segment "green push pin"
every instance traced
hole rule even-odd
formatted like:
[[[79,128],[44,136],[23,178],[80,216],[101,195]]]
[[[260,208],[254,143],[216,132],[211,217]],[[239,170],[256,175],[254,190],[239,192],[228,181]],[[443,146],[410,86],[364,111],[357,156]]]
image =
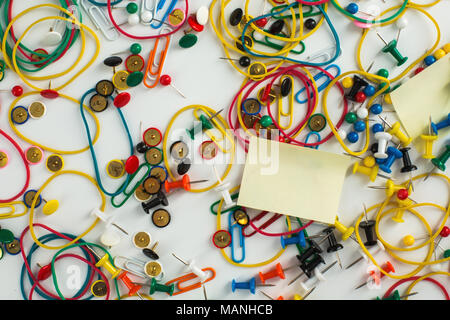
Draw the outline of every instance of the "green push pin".
[[[193,46],[197,43],[198,37],[194,34],[185,34],[179,41],[179,46],[183,48],[189,48]]]
[[[377,297],[376,300],[401,300],[407,297],[412,296],[418,293],[419,292],[414,292],[406,295],[400,296],[399,291],[397,290],[395,290],[393,294],[385,298],[381,298]]]
[[[213,129],[213,125],[210,121],[223,111],[223,109],[221,109],[213,115],[211,117],[207,118],[206,116],[202,115],[199,116],[200,121],[199,123],[189,130],[187,128],[186,130],[191,139],[194,140],[195,134],[202,131],[207,130]]]
[[[400,66],[405,63],[408,59],[408,57],[403,57],[401,53],[398,51],[397,46],[397,40],[393,40],[388,43],[382,38],[380,34],[377,33],[377,34],[381,40],[385,43],[385,47],[381,50],[385,53],[390,53],[397,61],[397,66]]]
[[[446,249],[448,250],[445,250],[443,255],[445,259],[450,257],[450,249]]]
[[[378,70],[377,75],[379,76],[387,79],[389,77],[389,73],[387,69],[386,69],[383,68]],[[379,84],[378,89],[379,90],[383,89],[385,87],[386,83],[385,84],[384,82]],[[390,88],[388,86],[388,88],[385,92],[385,93],[389,92]]]
[[[261,117],[260,122],[261,126],[265,128],[266,128],[273,124],[272,118],[268,115],[265,115]]]
[[[134,87],[138,85],[142,82],[144,76],[142,72],[138,71],[137,71],[128,75],[126,82],[129,87]]]
[[[345,121],[348,123],[352,124],[356,122],[357,121],[357,117],[356,113],[352,112],[348,112],[345,116]]]
[[[13,242],[15,238],[14,237],[13,233],[9,230],[5,229],[1,229],[0,232],[0,243],[7,244]]]
[[[130,47],[130,49],[131,53],[137,55],[135,54],[139,54],[142,50],[142,46],[138,43],[133,43]]]
[[[138,10],[138,5],[135,3],[129,2],[131,3],[128,3],[126,7],[126,11],[130,14],[135,14]]]
[[[156,292],[165,292],[172,296],[174,291],[175,286],[176,285],[172,284],[169,286],[157,283],[155,278],[152,278],[150,288],[149,294],[152,295]]]
[[[446,163],[450,157],[450,145],[446,145],[446,150],[438,157],[432,159],[431,161],[434,166],[434,168],[430,171],[429,171],[424,179],[424,182],[430,176],[433,171],[437,168],[442,171],[445,171],[446,169]]]

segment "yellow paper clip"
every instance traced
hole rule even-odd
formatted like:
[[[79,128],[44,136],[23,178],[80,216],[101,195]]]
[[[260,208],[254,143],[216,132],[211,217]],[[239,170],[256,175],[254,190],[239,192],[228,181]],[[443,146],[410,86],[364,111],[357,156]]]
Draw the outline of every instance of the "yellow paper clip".
[[[19,217],[24,215],[28,212],[28,208],[24,203],[23,201],[12,201],[14,202],[4,203],[0,204],[0,209],[3,208],[7,208],[11,209],[8,212],[4,213],[0,213],[0,219],[6,219]],[[21,212],[16,214],[16,207],[19,207],[17,206],[21,206],[25,209]]]

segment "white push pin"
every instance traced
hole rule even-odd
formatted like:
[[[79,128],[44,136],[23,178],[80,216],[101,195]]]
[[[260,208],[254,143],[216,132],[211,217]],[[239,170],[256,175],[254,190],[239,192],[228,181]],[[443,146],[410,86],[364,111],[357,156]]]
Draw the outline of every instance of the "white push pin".
[[[399,28],[396,39],[396,40],[398,44],[399,37],[402,29],[406,28],[407,24],[408,26],[408,20],[404,17],[402,17],[396,21],[396,26]]]
[[[107,216],[105,212],[100,210],[96,208],[92,210],[91,214],[98,218],[103,222],[106,223],[106,227],[109,228],[110,224],[114,226],[125,234],[128,235],[128,234],[124,229],[113,222],[112,221],[112,216]]]
[[[106,228],[105,232],[101,235],[100,240],[100,241],[104,246],[111,247],[115,246],[119,244],[121,239],[119,234],[109,225]]]
[[[201,6],[197,11],[196,13],[196,17],[197,23],[203,26],[207,24],[209,16],[209,11],[207,7],[205,6]]]
[[[321,272],[317,266],[314,270],[314,277],[310,278],[305,281],[300,282],[301,287],[304,291],[304,293],[311,291],[315,286],[317,283],[317,281],[322,282],[327,280],[324,276],[323,274],[325,273],[335,265],[338,261],[334,261],[333,263],[328,266],[322,271]]]
[[[140,19],[139,15],[135,13],[136,14],[129,14],[126,22],[124,22],[118,25],[118,26],[122,26],[123,25],[128,24],[132,26],[138,25],[140,21]]]
[[[43,45],[46,46],[54,46],[60,43],[62,39],[62,37],[61,33],[57,31],[57,29],[62,20],[57,19],[49,30],[49,31],[45,36],[42,41]],[[61,12],[58,16],[62,16]]]
[[[201,268],[197,267],[194,260],[190,260],[189,263],[185,262],[185,261],[177,256],[173,253],[171,254],[178,260],[187,266],[196,276],[200,278],[202,283],[208,278],[208,276],[206,272],[204,272]]]
[[[356,112],[357,117],[360,119],[366,119],[366,118],[368,115],[368,111],[366,107],[361,106]]]
[[[381,251],[385,251],[385,248],[381,241],[377,240],[377,245],[372,247],[368,248],[367,249],[372,256],[376,255],[377,253]],[[364,260],[367,262],[369,262],[369,260],[367,256],[363,251],[362,249],[358,249],[359,254],[360,252],[361,257],[354,261],[345,268],[346,270],[350,268],[354,265],[363,260]]]
[[[216,176],[219,183],[219,186],[216,187],[215,190],[221,193],[222,197],[224,200],[225,204],[224,209],[227,209],[237,205],[231,198],[231,196],[229,192],[230,183],[223,183],[217,170],[215,166],[213,166],[214,171]]]
[[[386,151],[387,144],[392,138],[392,137],[389,133],[385,132],[377,132],[375,135],[375,139],[377,140],[378,146],[378,150],[374,155],[374,157],[380,159],[384,159],[388,158],[388,154],[387,156]]]

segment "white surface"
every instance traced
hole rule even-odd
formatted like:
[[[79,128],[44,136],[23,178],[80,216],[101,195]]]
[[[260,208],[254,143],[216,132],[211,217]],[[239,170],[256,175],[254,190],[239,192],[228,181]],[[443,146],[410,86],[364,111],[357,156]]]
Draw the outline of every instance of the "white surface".
[[[185,260],[195,259],[199,266],[215,268],[217,278],[207,284],[208,298],[213,299],[267,299],[261,294],[252,295],[246,291],[231,292],[231,280],[246,281],[261,271],[268,271],[275,263],[259,268],[240,268],[228,264],[210,241],[216,229],[215,217],[209,213],[209,205],[219,197],[215,191],[199,194],[179,192],[170,198],[169,210],[172,216],[171,224],[163,229],[156,228],[135,200],[131,199],[121,209],[114,209],[108,201],[107,212],[114,216],[117,224],[125,228],[130,234],[143,230],[150,232],[153,241],[159,241],[158,251],[168,280],[180,276],[187,268],[171,256],[172,251]],[[242,81],[242,77],[226,61],[218,59],[225,54],[208,22],[196,46],[190,49],[180,49],[177,44],[181,31],[173,37],[163,73],[171,74],[175,86],[186,94],[185,100],[171,88],[162,86],[149,90],[142,85],[129,91],[133,97],[131,103],[123,110],[136,144],[139,133],[139,121],[143,122],[144,128],[154,126],[164,130],[173,114],[182,107],[192,104],[204,104],[216,110],[227,108]],[[48,217],[38,213],[35,222],[42,222],[62,232],[77,234],[92,223],[91,210],[99,205],[97,192],[83,178],[65,176],[56,179],[45,191],[45,199],[59,199],[61,205],[57,213]],[[48,145],[81,147],[87,143],[78,106],[61,99],[47,103],[49,110],[44,120],[30,120],[21,130]],[[384,278],[382,290],[361,289],[353,292],[354,287],[365,280],[366,265],[361,263],[351,269],[342,272],[337,265],[325,274],[329,281],[320,284],[308,299],[370,299],[382,294],[394,280]],[[95,146],[101,171],[109,160],[126,157],[129,149],[119,118],[112,107],[98,115],[101,123],[101,137]],[[369,206],[383,200],[385,192],[365,188],[369,181],[363,176],[351,176],[350,170],[343,189],[340,207],[340,220],[347,226],[361,213],[363,203]],[[99,80],[111,77],[112,72],[101,63],[109,54],[126,50],[133,41],[122,37],[114,42],[109,42],[99,33],[101,44],[100,56],[91,68],[65,89],[64,93],[78,99]],[[408,26],[401,33],[399,48],[414,61],[434,40],[435,32],[432,25],[415,12],[407,12]],[[343,54],[337,61],[343,72],[356,69],[354,53],[360,32],[331,6],[328,11],[342,42]],[[0,299],[20,299],[19,274],[22,263],[21,257],[6,255],[0,262]],[[7,150],[11,157],[9,168],[0,171],[0,193],[3,198],[16,193],[23,184],[24,173],[20,158],[4,140],[0,138],[0,148]],[[258,262],[272,257],[280,248],[279,238],[270,239],[256,235],[246,241],[246,263]],[[417,184],[413,197],[417,202],[434,201],[442,205],[448,205],[448,186],[431,178],[427,183]],[[421,235],[426,231],[413,216],[405,215],[405,224],[395,226],[389,218],[383,225],[387,239],[397,244],[405,234]],[[298,274],[299,269],[292,269],[286,272],[287,280],[276,282],[277,286],[261,288],[271,296],[289,298],[300,289],[299,281],[288,288],[287,283]],[[439,21],[442,33],[441,45],[450,42],[449,1],[443,1],[428,11]],[[66,169],[80,170],[93,176],[93,167],[89,151],[82,154],[64,157]],[[308,48],[303,57],[332,44],[332,37],[325,24],[317,33],[306,41]],[[363,46],[364,65],[368,66],[383,44],[372,32]],[[442,295],[435,286],[422,282],[414,289],[420,293],[410,299],[441,299]],[[124,255],[144,259],[143,255],[133,246],[130,238],[122,237],[122,244],[110,251],[115,255]],[[38,189],[49,176],[43,163],[31,168],[32,174],[30,188]],[[0,93],[1,103],[0,125],[7,133],[12,133],[7,122],[7,114],[12,98],[9,93]],[[359,256],[356,244],[349,239],[339,253],[345,266]],[[27,216],[17,219],[0,221],[1,227],[11,229],[17,237],[28,223]],[[193,179],[214,178],[210,166],[195,166],[190,173]],[[38,271],[35,262],[46,265],[55,252],[41,249],[34,255],[32,269]],[[295,264],[297,250],[290,246],[278,261],[285,267]],[[38,25],[24,41],[31,46],[52,23]],[[373,71],[383,66],[393,71],[394,62],[389,56],[378,54]],[[47,71],[58,70],[70,64],[80,48],[78,43],[68,56]],[[9,72],[0,85],[1,89],[10,89],[12,85],[21,83],[17,76]],[[430,166],[412,149],[411,158],[419,167],[419,173],[429,170]],[[75,262],[66,260],[57,265],[61,284],[67,279],[66,267]],[[202,290],[195,290],[171,299],[203,299]],[[240,182],[242,166],[236,165],[228,179],[234,185]],[[97,242],[104,229],[101,224],[84,239]],[[426,215],[432,226],[436,227],[441,215],[430,209]],[[176,128],[183,129],[190,125],[191,112],[175,123]],[[342,153],[341,148],[335,140],[320,148],[329,151]],[[396,30],[394,26],[378,30],[386,38],[396,37]],[[112,181],[103,174],[106,190],[115,190],[121,182]],[[190,1],[191,13],[204,4],[209,5],[209,0]],[[146,60],[154,41],[144,41],[142,54]],[[393,176],[401,181],[406,179],[399,171],[401,163],[394,165]],[[412,268],[392,260],[401,275]],[[284,229],[284,221],[280,221],[267,230],[277,232]],[[88,59],[94,43],[87,35],[88,51],[83,60]],[[44,9],[29,16],[28,22],[47,13]],[[17,35],[25,29],[25,19],[17,23]],[[441,138],[433,149],[438,153],[446,140]],[[241,5],[243,1],[232,1],[227,12]],[[336,259],[334,254],[324,254],[325,261],[332,262]],[[436,277],[449,288],[449,277]],[[14,3],[14,14],[18,13],[24,4]],[[383,7],[391,5],[377,0],[369,1]],[[154,299],[169,299],[166,294],[155,294]],[[25,251],[29,250],[32,241],[27,235]],[[321,229],[320,225],[308,230],[310,235]],[[384,180],[380,179],[369,185],[384,185]],[[446,249],[450,243],[447,238],[440,243]],[[384,254],[378,254],[378,261],[385,262]],[[86,16],[83,21],[92,27],[91,21]],[[53,88],[61,83],[59,79],[53,81]],[[68,295],[74,292],[63,288],[63,293]],[[329,109],[336,105],[330,97]],[[21,148],[26,149],[27,144],[20,140]],[[396,68],[392,75],[397,74],[402,69]],[[393,120],[394,114],[388,114],[388,119]],[[51,286],[50,278],[44,285]],[[38,229],[38,235],[44,235],[43,231]],[[222,226],[227,225],[224,215]]]

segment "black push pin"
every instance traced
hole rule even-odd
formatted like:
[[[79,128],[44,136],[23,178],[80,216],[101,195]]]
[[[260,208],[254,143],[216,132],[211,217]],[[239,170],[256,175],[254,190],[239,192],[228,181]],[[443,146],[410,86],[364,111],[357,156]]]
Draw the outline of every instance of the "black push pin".
[[[108,66],[113,68],[113,74],[117,73],[115,68],[120,65],[123,61],[119,56],[110,56],[103,61],[104,65]]]
[[[168,201],[166,196],[161,190],[154,199],[153,197],[150,201],[142,203],[143,210],[148,214],[151,209],[159,205],[168,206]]]
[[[335,227],[329,227],[323,230],[323,232],[327,234],[327,235],[329,246],[327,249],[327,253],[334,252],[336,253],[337,260],[342,270],[342,267],[343,269],[340,257],[338,253],[339,250],[343,249],[343,245],[337,242],[337,240],[333,232],[334,228]]]
[[[403,160],[403,166],[401,169],[401,171],[402,173],[414,171],[418,169],[414,164],[413,165],[410,159],[409,152],[410,148],[408,147],[401,149],[399,150],[402,152]]]
[[[156,246],[157,248],[158,243],[157,241],[151,248],[144,248],[143,251],[144,255],[145,255],[151,259],[156,260],[160,259],[159,258],[159,256],[155,251]]]
[[[191,166],[191,160],[188,158],[186,158],[180,162],[177,166],[177,171],[178,175],[182,176],[182,175],[186,174],[189,170]]]
[[[270,26],[268,32],[274,35],[278,35],[283,29],[285,24],[283,20],[277,20]]]
[[[365,220],[367,221],[362,221],[359,226],[364,230],[366,237],[366,242],[364,242],[364,245],[367,247],[373,246],[377,244],[377,241],[375,236],[374,229],[376,222],[373,220]]]
[[[320,254],[316,254],[310,261],[303,263],[300,267],[305,275],[309,278],[310,278],[313,276],[313,272],[315,268],[319,266],[319,264],[325,263],[323,259]]]
[[[322,253],[322,249],[320,247],[314,240],[311,240],[309,241],[310,245],[301,255],[298,255],[296,256],[300,263],[302,264],[312,256],[315,254],[319,254]]]
[[[362,88],[367,86],[368,84],[368,82],[361,78],[355,75],[353,77],[354,82],[352,87],[349,92],[345,95],[345,97],[352,101],[356,101],[356,95]]]
[[[136,145],[136,151],[139,153],[143,154],[147,152],[151,147],[146,144],[144,144],[146,143],[142,141],[140,142]]]

